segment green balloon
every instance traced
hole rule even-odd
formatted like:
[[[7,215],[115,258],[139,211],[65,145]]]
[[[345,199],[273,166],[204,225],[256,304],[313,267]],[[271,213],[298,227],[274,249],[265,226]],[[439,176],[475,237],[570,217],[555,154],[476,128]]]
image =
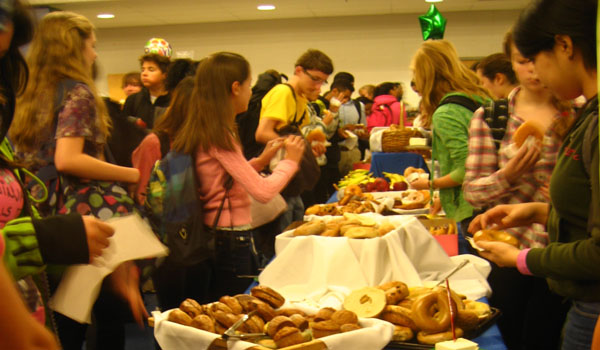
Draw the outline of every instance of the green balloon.
[[[423,37],[423,40],[434,39],[443,39],[446,24],[446,20],[437,9],[435,5],[433,3],[428,11],[425,15],[419,16],[419,20]]]

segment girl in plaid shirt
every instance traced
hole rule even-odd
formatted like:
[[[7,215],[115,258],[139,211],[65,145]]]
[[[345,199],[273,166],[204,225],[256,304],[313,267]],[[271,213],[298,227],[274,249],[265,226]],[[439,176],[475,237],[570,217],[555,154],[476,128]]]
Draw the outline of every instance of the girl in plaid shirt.
[[[533,63],[521,55],[512,42],[512,35],[508,32],[504,45],[505,53],[510,57],[520,85],[509,94],[509,118],[504,137],[498,150],[496,149],[490,128],[484,120],[484,112],[483,107],[476,111],[469,127],[469,151],[466,163],[466,172],[463,184],[463,194],[465,199],[476,208],[487,208],[500,204],[533,202],[537,201],[546,202],[548,198],[547,188],[562,138],[572,117],[572,110],[552,97],[551,92],[542,85],[533,69]],[[540,147],[523,147],[510,159],[508,150],[515,132],[525,121],[533,121],[544,128],[544,139]],[[548,244],[548,236],[542,225],[535,224],[527,227],[513,228],[506,230],[518,239],[523,247],[542,247]]]

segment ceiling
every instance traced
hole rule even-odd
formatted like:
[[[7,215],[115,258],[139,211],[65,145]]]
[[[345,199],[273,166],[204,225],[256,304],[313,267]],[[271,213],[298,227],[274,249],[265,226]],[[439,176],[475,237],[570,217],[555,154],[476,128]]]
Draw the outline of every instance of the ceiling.
[[[215,22],[224,22],[294,18],[375,15],[410,13],[426,13],[430,5],[423,0],[107,0],[28,0],[33,6],[46,6],[56,9],[74,11],[87,17],[99,28],[105,28]],[[526,0],[448,0],[435,4],[440,12],[502,10],[522,9],[530,1]],[[277,8],[273,11],[259,11],[255,8],[260,4],[274,4]],[[115,19],[97,19],[97,14],[106,12],[114,14]]]

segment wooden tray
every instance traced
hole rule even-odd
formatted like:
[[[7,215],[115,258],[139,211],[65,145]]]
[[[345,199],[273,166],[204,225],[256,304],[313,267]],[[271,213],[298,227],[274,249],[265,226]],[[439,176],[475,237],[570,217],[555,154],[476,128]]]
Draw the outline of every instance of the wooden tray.
[[[492,313],[488,319],[482,323],[478,325],[475,329],[465,332],[464,338],[473,339],[479,336],[495,323],[497,319],[501,316],[501,312],[498,308],[490,307]],[[417,343],[414,338],[412,342],[391,342],[383,349],[390,350],[430,350],[434,348],[434,345],[421,344]]]
[[[321,341],[317,339],[312,340],[312,341],[291,346],[283,348],[277,350],[326,350],[327,346]],[[209,346],[208,350],[227,350],[227,346],[226,341],[220,338],[218,338]],[[255,350],[272,350],[272,349],[258,345],[249,348]]]

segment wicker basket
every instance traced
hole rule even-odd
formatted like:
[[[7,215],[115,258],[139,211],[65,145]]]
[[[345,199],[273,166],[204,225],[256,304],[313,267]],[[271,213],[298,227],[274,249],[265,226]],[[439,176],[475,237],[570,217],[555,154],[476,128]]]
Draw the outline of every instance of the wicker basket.
[[[413,129],[397,128],[390,128],[382,133],[382,148],[383,152],[403,152],[409,144],[410,139],[414,134]]]

